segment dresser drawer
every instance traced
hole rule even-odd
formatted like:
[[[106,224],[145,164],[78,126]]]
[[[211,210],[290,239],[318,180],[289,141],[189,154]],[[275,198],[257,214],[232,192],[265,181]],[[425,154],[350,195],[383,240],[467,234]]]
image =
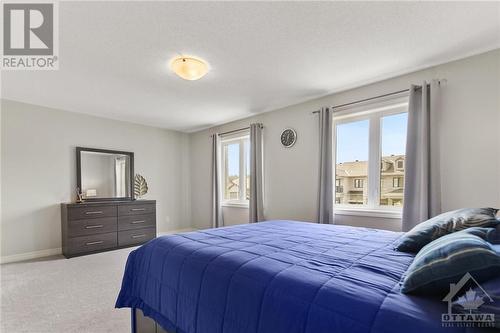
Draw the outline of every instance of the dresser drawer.
[[[78,207],[72,208],[74,207],[68,209],[68,214],[69,220],[94,218],[109,217],[117,216],[117,206],[89,206],[87,207]]]
[[[146,215],[138,215],[120,216],[118,219],[118,231],[126,230],[139,229],[150,227],[156,227],[156,214],[148,214]]]
[[[77,220],[70,220],[68,223],[68,237],[72,237],[89,235],[105,233],[113,232],[117,231],[117,217],[106,217],[104,218],[100,218]]]
[[[113,248],[117,246],[117,232],[107,233],[95,235],[87,236],[76,237],[68,239],[68,247],[67,252],[71,254],[75,254],[95,251]]]
[[[135,215],[139,215],[150,214],[155,213],[155,204],[136,204],[132,205],[123,205],[118,207],[118,215],[120,216]]]
[[[120,231],[118,233],[118,246],[124,246],[144,243],[145,242],[156,237],[156,228],[145,228],[143,229]]]

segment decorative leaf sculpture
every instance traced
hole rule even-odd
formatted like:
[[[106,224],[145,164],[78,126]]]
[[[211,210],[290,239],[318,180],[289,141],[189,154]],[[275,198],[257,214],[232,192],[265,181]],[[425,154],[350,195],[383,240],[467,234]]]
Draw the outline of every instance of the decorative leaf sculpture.
[[[134,191],[135,197],[139,198],[145,195],[148,191],[148,187],[147,183],[145,179],[142,175],[138,174],[136,174],[135,177],[134,187]]]

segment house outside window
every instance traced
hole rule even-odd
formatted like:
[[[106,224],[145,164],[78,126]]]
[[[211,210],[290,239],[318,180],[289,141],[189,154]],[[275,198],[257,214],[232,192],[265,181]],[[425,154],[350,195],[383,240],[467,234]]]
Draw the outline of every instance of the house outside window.
[[[404,183],[404,170],[408,99],[406,95],[395,99],[383,101],[372,107],[368,106],[340,110],[336,110],[333,123],[334,139],[335,171],[336,186],[335,201],[336,209],[341,209],[371,211],[391,211],[400,212],[403,201]],[[339,189],[339,183],[344,185]]]
[[[245,131],[229,136],[225,136],[221,138],[221,161],[222,197],[222,205],[248,205],[250,192],[250,149],[249,132]]]

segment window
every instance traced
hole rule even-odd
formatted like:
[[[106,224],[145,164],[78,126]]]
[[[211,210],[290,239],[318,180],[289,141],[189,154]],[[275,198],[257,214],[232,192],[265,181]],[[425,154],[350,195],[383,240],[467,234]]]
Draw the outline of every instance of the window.
[[[221,140],[222,175],[223,204],[248,204],[249,197],[250,171],[250,145],[248,131],[234,136],[223,137]]]
[[[403,203],[405,154],[407,118],[407,97],[383,102],[376,106],[361,107],[356,110],[341,110],[336,112],[334,119],[335,175],[336,183],[335,204],[341,208],[353,209],[376,210],[400,209]]]
[[[404,167],[404,161],[401,159],[397,161],[397,169],[403,169]]]
[[[404,166],[406,139],[407,113],[384,115],[380,120],[381,132],[381,159],[382,163],[386,163],[388,167],[380,170],[380,206],[402,206],[403,200],[404,182],[403,184]],[[392,188],[388,183],[392,180]]]
[[[403,177],[393,177],[393,187],[396,188],[403,187]]]
[[[343,193],[343,190],[342,183],[341,179],[336,179],[336,190],[335,188],[336,193]]]
[[[341,184],[345,184],[345,186],[336,186],[336,203],[346,205],[366,205],[368,198],[368,189],[364,186],[363,178],[358,177],[367,177],[368,171],[369,131],[369,120],[362,120],[336,124],[336,165],[335,172],[336,180]]]

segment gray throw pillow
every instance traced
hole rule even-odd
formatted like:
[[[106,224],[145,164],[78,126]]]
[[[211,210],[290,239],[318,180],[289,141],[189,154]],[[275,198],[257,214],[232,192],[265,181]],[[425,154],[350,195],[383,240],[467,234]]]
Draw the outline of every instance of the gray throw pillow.
[[[423,247],[434,240],[445,235],[472,227],[496,227],[500,222],[495,216],[499,209],[491,208],[466,208],[443,213],[417,225],[400,238],[398,243],[395,248],[400,251],[407,252],[417,252]]]

